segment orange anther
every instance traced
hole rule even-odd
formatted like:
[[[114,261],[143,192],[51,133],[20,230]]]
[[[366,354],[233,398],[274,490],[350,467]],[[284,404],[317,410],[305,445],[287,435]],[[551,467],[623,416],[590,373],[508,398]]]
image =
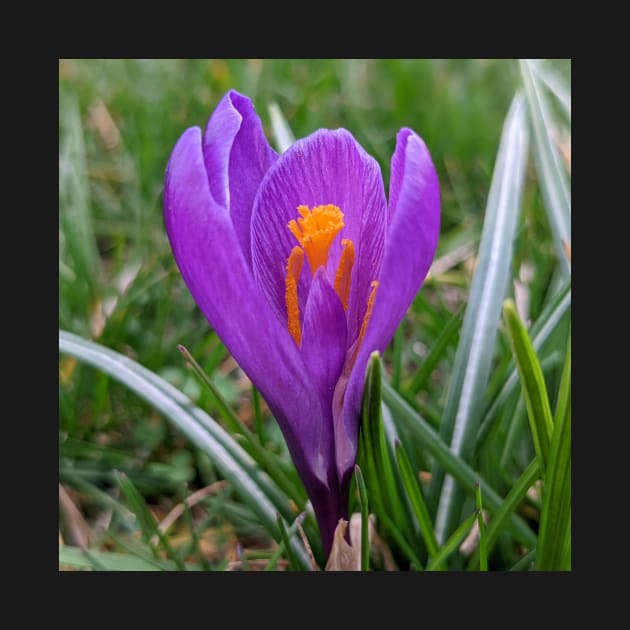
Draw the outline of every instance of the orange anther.
[[[341,256],[335,278],[334,287],[342,303],[344,310],[348,311],[351,278],[351,274],[355,258],[355,252],[353,242],[349,239],[343,239]]]
[[[310,209],[305,205],[300,205],[297,209],[301,217],[290,221],[287,226],[306,253],[313,276],[316,270],[327,262],[329,249],[334,239],[344,226],[343,214],[337,206],[329,204],[314,207]]]
[[[287,324],[288,330],[298,346],[301,346],[301,330],[299,313],[298,292],[298,284],[304,260],[304,251],[296,245],[291,252],[287,264],[287,273],[285,281],[285,300],[288,320]]]

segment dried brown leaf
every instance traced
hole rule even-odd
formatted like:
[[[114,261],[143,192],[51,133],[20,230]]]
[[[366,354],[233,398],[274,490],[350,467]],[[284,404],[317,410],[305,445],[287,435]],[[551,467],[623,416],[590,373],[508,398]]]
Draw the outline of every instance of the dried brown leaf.
[[[71,545],[77,546],[83,549],[88,549],[92,535],[91,529],[78,508],[63,485],[59,483],[59,503],[60,511],[64,521],[66,533],[65,540]]]
[[[332,548],[325,569],[327,571],[360,571],[360,557],[361,549],[360,545],[353,547],[346,542],[345,535],[349,522],[341,518],[335,530]]]

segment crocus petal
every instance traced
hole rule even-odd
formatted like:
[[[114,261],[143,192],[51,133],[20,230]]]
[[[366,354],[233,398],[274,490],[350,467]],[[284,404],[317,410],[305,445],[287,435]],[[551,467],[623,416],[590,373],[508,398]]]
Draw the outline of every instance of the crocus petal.
[[[397,137],[396,147],[390,163],[390,182],[388,204],[388,217],[390,221],[398,205],[398,201],[404,177],[406,161],[406,153],[404,149],[407,140],[414,132],[408,128],[403,128],[398,132]]]
[[[398,133],[396,149],[392,159],[392,175],[390,185],[390,216],[384,257],[379,276],[379,285],[371,318],[345,393],[343,415],[336,418],[335,431],[336,454],[339,477],[344,480],[355,461],[358,433],[358,419],[361,409],[361,400],[367,360],[372,351],[377,350],[382,353],[394,334],[396,329],[426,277],[435,253],[439,234],[440,220],[440,201],[439,182],[429,151],[421,138],[410,129],[403,129]]]
[[[331,471],[332,433],[320,430],[325,421],[318,394],[313,388],[299,350],[286,329],[278,321],[255,283],[239,245],[229,216],[211,195],[202,150],[200,128],[190,128],[182,136],[173,150],[166,172],[164,196],[165,224],[175,259],[192,296],[216,332],[244,371],[260,390],[279,423],[299,473],[308,491],[324,492],[336,477]]]
[[[370,282],[375,279],[382,260],[386,220],[386,205],[382,179],[378,165],[360,146],[349,132],[344,129],[332,130],[320,130],[295,143],[277,160],[264,177],[254,203],[252,218],[252,264],[255,277],[281,321],[286,319],[285,292],[286,261],[292,249],[297,243],[286,225],[298,216],[297,207],[301,205],[314,206],[330,204],[338,206],[344,214],[344,228],[331,247],[327,271],[329,280],[334,281],[343,238],[351,238],[355,247],[355,263],[352,275],[348,321],[350,340],[357,335],[369,293]],[[311,278],[310,270],[305,264],[298,293],[302,312]]]
[[[313,278],[304,314],[302,341],[302,355],[313,384],[320,397],[325,424],[320,425],[320,430],[332,436],[333,430],[332,399],[335,387],[345,360],[346,336],[346,319],[345,312],[337,294],[326,278],[325,269],[319,268]],[[348,519],[347,488],[340,485],[337,479],[337,472],[334,462],[334,448],[329,453],[330,474],[330,484],[324,493],[319,489],[310,495],[315,510],[326,556],[329,552],[335,529],[340,518]]]
[[[385,256],[379,277],[380,284],[370,324],[364,344],[382,352],[391,339],[396,329],[424,281],[435,255],[440,229],[440,191],[438,177],[428,149],[422,139],[410,129],[402,129],[397,136],[397,143],[392,162],[402,163],[402,170],[395,169],[390,184],[390,195],[393,199],[389,208],[390,224],[385,249]]]
[[[345,360],[347,331],[345,312],[337,294],[326,278],[324,268],[319,268],[313,279],[304,315],[302,342],[302,355],[313,382],[319,393],[322,407],[330,413],[330,424],[323,429],[332,433],[332,399],[335,387]]]
[[[264,135],[261,122],[250,99],[231,89],[221,100],[210,119],[206,128],[203,141],[203,151],[211,194],[217,204],[229,210],[233,225],[247,264],[251,267],[250,222],[254,198],[264,174],[276,160],[278,156],[269,145]]]

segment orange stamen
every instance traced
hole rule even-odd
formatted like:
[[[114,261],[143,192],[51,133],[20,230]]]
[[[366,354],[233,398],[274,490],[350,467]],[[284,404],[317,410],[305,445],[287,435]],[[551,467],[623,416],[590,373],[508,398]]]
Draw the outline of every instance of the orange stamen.
[[[299,314],[298,291],[298,284],[304,260],[304,251],[296,245],[291,252],[287,264],[287,273],[285,281],[285,301],[287,309],[288,325],[288,330],[298,346],[301,347],[301,331]]]
[[[379,285],[379,281],[372,281],[370,286],[371,288],[368,300],[367,308],[363,320],[359,335],[355,353],[355,358],[362,343],[372,314],[377,291]]]
[[[329,249],[336,236],[344,226],[343,214],[337,206],[329,204],[314,207],[310,209],[305,205],[300,205],[297,209],[301,217],[288,223],[288,228],[304,250],[307,256],[312,274],[327,262]]]
[[[343,248],[335,278],[334,287],[342,303],[344,310],[348,311],[350,288],[351,274],[355,258],[355,252],[353,242],[349,239],[342,239],[342,246]]]

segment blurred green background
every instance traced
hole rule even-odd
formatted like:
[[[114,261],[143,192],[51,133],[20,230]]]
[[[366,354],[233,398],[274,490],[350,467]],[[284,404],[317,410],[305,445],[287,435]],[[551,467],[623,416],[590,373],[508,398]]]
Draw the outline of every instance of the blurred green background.
[[[164,169],[174,144],[186,127],[203,126],[226,90],[233,88],[251,97],[273,145],[268,105],[276,102],[298,139],[321,127],[346,127],[380,163],[387,188],[396,132],[405,125],[422,135],[432,154],[442,186],[442,231],[437,257],[449,256],[437,277],[430,278],[401,328],[406,341],[402,373],[395,378],[408,382],[453,312],[465,303],[503,121],[521,77],[515,60],[308,60],[63,60],[59,61],[59,326],[127,355],[169,380],[216,418],[213,400],[187,367],[176,345],[186,345],[243,421],[253,426],[254,410],[251,386],[198,311],[174,264],[163,225],[161,198]],[[120,516],[121,540],[103,539],[108,548],[124,548],[124,511],[119,504],[114,470],[128,474],[158,519],[195,490],[221,481],[211,462],[150,407],[112,379],[65,356],[60,356],[59,413],[60,537],[71,543],[97,539]],[[557,263],[537,183],[529,176],[514,262],[515,278],[526,261],[529,276],[529,317],[536,319]],[[205,554],[212,563],[233,556],[237,539],[242,545],[262,537],[254,519],[224,485],[204,503],[205,532],[213,532]],[[447,364],[440,366],[415,398],[415,404],[437,425],[448,379]],[[265,414],[265,435],[280,455],[284,447],[275,423]],[[570,81],[570,61],[555,61],[555,70]],[[190,535],[184,518],[180,536]]]

